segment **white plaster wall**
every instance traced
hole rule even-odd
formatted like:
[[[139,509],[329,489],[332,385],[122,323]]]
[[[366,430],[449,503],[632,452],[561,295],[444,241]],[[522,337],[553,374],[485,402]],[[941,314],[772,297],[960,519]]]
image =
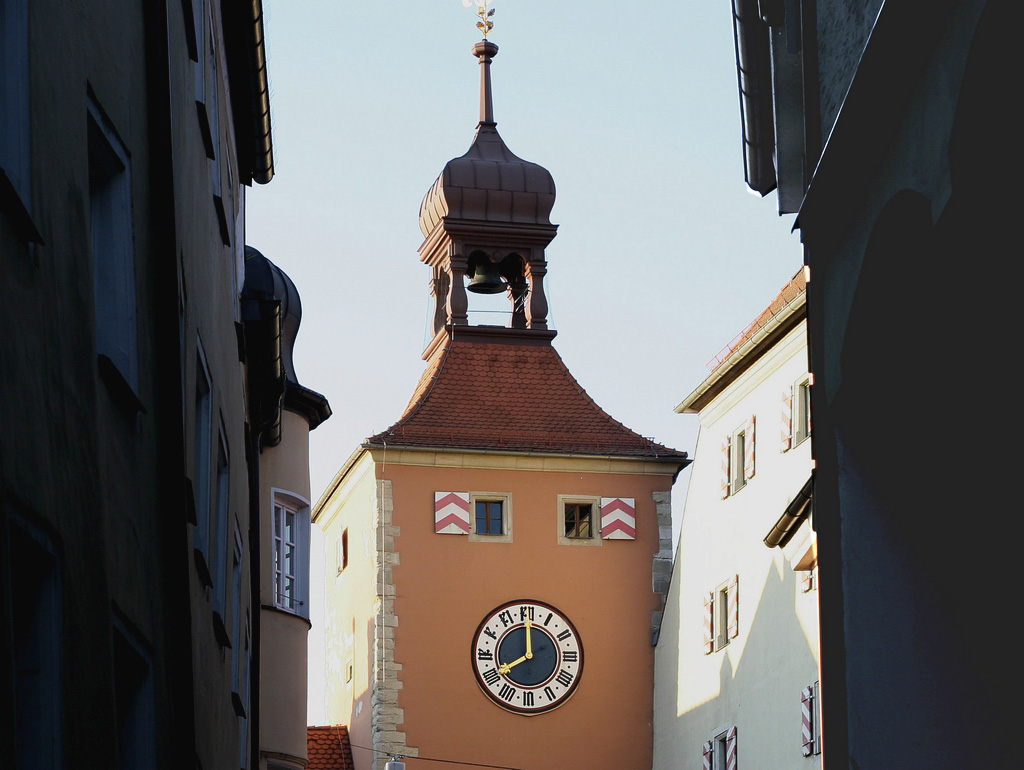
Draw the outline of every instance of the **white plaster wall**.
[[[728,727],[737,726],[739,762],[750,768],[820,768],[820,758],[802,756],[800,690],[818,680],[817,591],[802,593],[799,579],[780,549],[767,549],[762,540],[807,479],[811,470],[810,439],[783,453],[780,447],[782,394],[807,370],[806,327],[802,322],[711,402],[699,416],[700,428],[662,630],[656,652],[654,726],[654,767],[672,770],[702,767],[702,744]],[[739,633],[723,650],[704,655],[704,597],[737,573],[739,577]],[[724,438],[745,424],[752,414],[756,416],[755,474],[742,489],[726,499],[721,499],[721,447]]]

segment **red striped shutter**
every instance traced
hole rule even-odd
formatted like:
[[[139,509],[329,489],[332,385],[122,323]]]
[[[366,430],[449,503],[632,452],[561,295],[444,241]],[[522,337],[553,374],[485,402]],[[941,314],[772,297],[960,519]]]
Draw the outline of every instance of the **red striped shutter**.
[[[713,770],[713,746],[711,741],[704,743],[702,748],[703,754],[703,770]]]
[[[444,534],[467,535],[470,531],[470,496],[468,492],[435,492],[435,533]]]
[[[744,478],[749,479],[753,477],[755,472],[755,417],[752,415],[744,431],[744,456],[743,460],[744,466]]]
[[[727,733],[726,744],[726,770],[737,770],[737,729],[734,725]]]
[[[704,597],[704,618],[703,622],[704,634],[704,654],[709,654],[714,651],[713,620],[714,592],[711,592]]]
[[[635,498],[600,498],[601,512],[601,538],[606,540],[615,539],[636,540],[636,521]]]
[[[728,497],[731,492],[731,477],[730,454],[731,437],[727,436],[724,440],[722,445],[721,464],[721,496],[723,499]]]
[[[810,756],[813,752],[814,748],[813,725],[812,720],[813,698],[813,687],[805,687],[801,692],[801,727],[802,749],[803,756]]]
[[[738,618],[738,574],[729,582],[728,593],[727,615],[728,619],[727,633],[730,638],[737,638],[739,629]]]
[[[782,452],[788,451],[792,446],[792,417],[794,409],[794,387],[791,385],[787,391],[783,391],[781,402],[780,450]]]

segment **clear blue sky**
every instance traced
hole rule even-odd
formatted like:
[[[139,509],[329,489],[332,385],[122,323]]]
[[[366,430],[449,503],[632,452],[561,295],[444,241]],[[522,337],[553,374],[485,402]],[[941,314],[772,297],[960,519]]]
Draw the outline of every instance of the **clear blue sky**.
[[[766,306],[802,263],[791,217],[778,217],[774,195],[763,201],[744,186],[730,0],[646,3],[587,0],[580,3],[496,0],[492,39],[501,49],[492,66],[495,118],[502,137],[514,154],[545,166],[554,176],[558,195],[551,217],[560,231],[547,251],[549,296],[558,350],[581,385],[609,414],[641,434],[692,454],[697,434],[696,417],[673,414],[673,407],[708,375],[705,364]],[[458,0],[417,0],[407,3],[264,0],[276,174],[270,185],[252,187],[247,196],[247,241],[291,275],[302,297],[303,319],[295,352],[296,372],[302,384],[327,395],[335,415],[311,435],[311,481],[314,501],[362,439],[398,419],[421,373],[430,271],[418,261],[420,200],[446,163],[470,147],[478,115],[478,65],[469,48],[479,40],[475,14]],[[311,693],[310,724],[323,723],[316,694]],[[681,512],[687,475],[675,484],[675,507]],[[311,651],[319,634],[315,607]]]

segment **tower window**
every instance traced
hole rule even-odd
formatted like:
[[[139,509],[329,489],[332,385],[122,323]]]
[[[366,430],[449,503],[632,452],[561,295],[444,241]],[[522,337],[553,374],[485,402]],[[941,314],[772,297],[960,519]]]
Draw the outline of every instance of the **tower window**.
[[[601,498],[576,495],[559,495],[557,506],[557,538],[560,545],[579,545],[597,546],[601,545]]]
[[[475,505],[475,533],[481,535],[504,535],[503,506],[503,500],[476,500]]]
[[[274,489],[272,511],[273,559],[272,570],[276,608],[289,611],[308,619],[309,565],[309,535],[310,523],[308,502],[291,493]]]
[[[564,510],[564,533],[567,538],[586,539],[593,537],[594,532],[592,511],[594,507],[590,503],[566,503]]]
[[[483,492],[476,493],[470,492],[469,509],[472,515],[471,528],[469,535],[470,542],[512,543],[512,515],[511,496],[505,493]]]

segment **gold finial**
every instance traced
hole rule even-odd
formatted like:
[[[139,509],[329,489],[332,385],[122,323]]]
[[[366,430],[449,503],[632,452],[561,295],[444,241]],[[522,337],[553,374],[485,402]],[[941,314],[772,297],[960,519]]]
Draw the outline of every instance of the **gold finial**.
[[[475,5],[480,19],[476,26],[480,29],[485,40],[493,27],[493,22],[489,20],[495,13],[495,9],[487,10],[487,6],[489,6],[494,0],[462,0],[464,7],[468,8]]]

